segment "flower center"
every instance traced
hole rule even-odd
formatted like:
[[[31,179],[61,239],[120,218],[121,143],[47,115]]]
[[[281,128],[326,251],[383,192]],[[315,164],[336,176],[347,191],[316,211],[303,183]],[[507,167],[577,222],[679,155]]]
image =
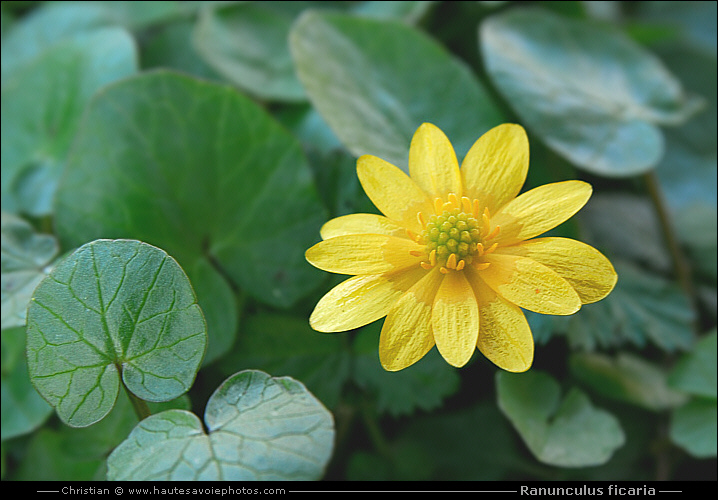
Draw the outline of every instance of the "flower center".
[[[425,245],[424,253],[429,260],[420,263],[424,269],[430,269],[439,264],[441,273],[447,274],[451,270],[461,271],[466,265],[473,264],[475,269],[479,270],[488,268],[490,263],[480,262],[480,257],[494,251],[498,244],[486,243],[497,236],[500,230],[498,225],[491,231],[490,214],[487,207],[479,217],[480,201],[463,197],[459,200],[455,193],[449,193],[447,203],[438,197],[434,201],[436,215],[431,215],[427,221],[423,213],[416,214],[418,219],[424,229],[421,234],[414,237],[416,241]]]

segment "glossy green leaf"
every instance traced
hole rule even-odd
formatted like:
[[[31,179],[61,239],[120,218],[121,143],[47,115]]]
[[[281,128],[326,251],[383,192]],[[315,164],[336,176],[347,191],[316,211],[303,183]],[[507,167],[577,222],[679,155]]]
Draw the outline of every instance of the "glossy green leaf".
[[[495,85],[525,124],[554,150],[578,166],[592,173],[608,176],[628,176],[646,172],[657,164],[663,154],[663,136],[657,124],[680,124],[700,107],[699,100],[686,97],[680,83],[664,66],[658,58],[621,33],[601,27],[584,20],[568,19],[538,8],[530,9],[513,9],[489,18],[481,25],[480,40],[486,68]]]
[[[625,439],[623,431],[617,419],[607,411],[594,407],[586,395],[572,387],[562,400],[558,382],[544,372],[533,370],[522,374],[499,372],[495,375],[499,408],[511,422],[535,457],[543,463],[563,467],[583,467],[600,465],[607,462],[618,448],[624,444]]]
[[[3,331],[1,339],[2,345],[1,407],[2,411],[1,440],[5,440],[31,432],[42,424],[52,412],[52,408],[42,399],[30,382],[27,366],[24,354],[26,337],[24,328],[15,328]]]
[[[109,87],[90,104],[57,195],[57,231],[64,244],[75,245],[98,237],[135,238],[167,249],[185,268],[191,268],[200,257],[208,258],[218,272],[251,295],[272,305],[285,308],[316,286],[323,275],[306,262],[303,252],[317,240],[319,228],[326,219],[299,143],[252,101],[232,89],[163,70],[131,78]],[[209,324],[210,340],[221,325]]]
[[[54,236],[36,233],[30,224],[19,218],[8,213],[2,212],[0,228],[1,240],[0,260],[2,299],[1,325],[2,329],[25,325],[26,310],[34,289],[49,271],[49,267],[52,260],[58,252],[58,246]]]
[[[206,433],[200,420],[192,413],[180,410],[170,410],[154,415],[142,421],[121,445],[116,448],[108,459],[108,480],[311,480],[320,478],[333,449],[334,430],[332,416],[301,383],[288,377],[274,378],[262,372],[250,370],[235,374],[222,383],[209,399],[205,412]]]
[[[102,419],[113,407],[122,383],[139,398],[149,401],[168,401],[186,392],[192,385],[206,348],[206,328],[204,319],[189,281],[175,260],[162,250],[144,243],[128,240],[99,240],[84,245],[57,265],[36,289],[28,309],[27,330],[27,352],[30,377],[37,390],[56,410],[60,418],[69,425],[83,427]]]
[[[2,196],[2,208],[7,211],[43,215],[51,213],[53,197],[72,140],[87,102],[98,89],[110,82],[134,73],[137,67],[134,41],[127,32],[119,28],[107,28],[86,33],[53,46],[3,82],[1,119],[3,124],[1,136]]]
[[[243,319],[241,333],[233,350],[220,361],[219,366],[224,372],[229,374],[241,369],[258,369],[281,376],[290,376],[301,381],[317,398],[330,408],[336,407],[349,374],[351,363],[350,355],[340,335],[319,333],[311,329],[306,318],[277,314],[259,313]]]
[[[699,396],[716,398],[718,394],[717,371],[717,336],[715,328],[711,333],[703,337],[695,346],[692,351],[681,358],[671,374],[669,381],[672,387],[688,394]]]
[[[235,85],[262,99],[294,101],[305,99],[304,90],[296,76],[287,41],[288,32],[296,14],[307,2],[248,2],[228,5],[219,4],[202,10],[193,36],[196,49],[206,62]]]
[[[680,446],[693,456],[700,458],[716,457],[717,453],[718,432],[717,430],[718,412],[715,398],[697,398],[674,411],[672,415],[670,427],[670,436],[672,441]]]
[[[383,322],[379,321],[360,330],[354,342],[354,349],[356,353],[355,362],[354,379],[360,387],[373,396],[376,403],[377,411],[395,416],[412,414],[419,409],[428,411],[440,407],[444,400],[459,389],[460,379],[456,369],[450,367],[434,348],[416,364],[398,372],[388,372],[382,368],[378,353],[379,331]]]
[[[668,387],[667,374],[658,367],[642,359],[627,353],[621,353],[615,358],[593,353],[573,354],[570,359],[570,365],[573,375],[596,391],[608,397],[619,399],[655,411],[659,411],[672,408],[686,402],[685,396]]]
[[[451,55],[440,45],[417,30],[398,21],[367,19],[339,14],[310,12],[302,15],[295,24],[290,34],[290,46],[299,77],[312,103],[350,152],[356,156],[371,154],[382,158],[403,169],[407,168],[409,143],[418,126],[429,121],[441,128],[449,137],[461,159],[482,133],[502,122],[503,118],[467,65]]]

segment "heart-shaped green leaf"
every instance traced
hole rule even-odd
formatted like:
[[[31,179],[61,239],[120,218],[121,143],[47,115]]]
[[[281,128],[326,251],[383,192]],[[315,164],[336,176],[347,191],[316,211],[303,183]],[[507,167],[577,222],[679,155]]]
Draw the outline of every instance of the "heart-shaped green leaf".
[[[2,208],[12,212],[24,212],[34,215],[50,214],[53,196],[70,146],[86,104],[97,90],[105,84],[134,73],[137,67],[134,41],[127,32],[119,28],[106,28],[82,34],[51,47],[3,81],[1,118],[3,125],[1,134],[2,190]]]
[[[127,240],[99,240],[84,245],[58,264],[36,289],[28,309],[27,328],[27,352],[30,377],[37,390],[56,410],[61,419],[69,425],[83,427],[102,419],[114,406],[120,386],[120,377],[127,388],[140,398],[150,401],[166,401],[181,395],[191,387],[205,351],[206,341],[206,326],[189,281],[177,262],[162,250],[142,242]]]
[[[663,154],[663,136],[655,124],[675,124],[683,121],[700,107],[700,101],[686,97],[679,82],[663,65],[659,59],[622,34],[602,28],[583,20],[570,19],[537,8],[533,9],[514,9],[489,17],[480,28],[480,40],[487,71],[499,90],[522,120],[552,148],[578,166],[596,174],[610,176],[626,176],[639,174],[655,166]]]
[[[2,329],[25,325],[26,310],[34,289],[49,271],[48,266],[59,250],[55,238],[49,235],[37,234],[26,221],[2,211],[0,228],[1,240],[1,258],[0,262],[2,303],[1,322]]]
[[[522,374],[498,372],[496,376],[498,406],[511,422],[535,457],[541,462],[562,467],[582,467],[600,465],[608,461],[615,450],[624,444],[624,434],[618,420],[608,412],[595,408],[585,394],[573,387],[561,401],[559,384],[545,372],[532,371]]]
[[[247,370],[229,377],[211,396],[205,409],[205,422],[209,433],[205,433],[202,423],[193,413],[180,410],[169,410],[144,419],[108,458],[108,480],[311,480],[320,478],[333,449],[334,428],[332,416],[301,383],[288,377],[274,378],[261,371]]]
[[[134,77],[109,86],[90,103],[57,194],[56,221],[60,240],[69,246],[104,237],[140,239],[167,250],[187,269],[196,268],[198,259],[207,259],[225,277],[257,299],[285,308],[316,286],[323,275],[305,262],[304,250],[317,240],[319,227],[327,218],[318,197],[300,144],[257,105],[234,89],[163,70]],[[210,339],[222,325],[209,323]]]
[[[300,17],[290,32],[290,46],[299,77],[311,101],[349,151],[356,156],[370,153],[406,170],[411,137],[422,122],[431,122],[441,128],[451,140],[460,159],[482,133],[504,120],[484,89],[467,66],[421,32],[398,21],[368,19],[336,13],[307,12]]]

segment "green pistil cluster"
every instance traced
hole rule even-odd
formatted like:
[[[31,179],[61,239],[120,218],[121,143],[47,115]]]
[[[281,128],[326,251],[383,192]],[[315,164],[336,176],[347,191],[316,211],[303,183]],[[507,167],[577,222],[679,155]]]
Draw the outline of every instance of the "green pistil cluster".
[[[450,211],[445,211],[440,215],[433,215],[429,218],[422,236],[423,241],[426,242],[426,252],[429,256],[435,250],[436,263],[440,265],[445,266],[451,254],[456,254],[456,262],[464,260],[467,264],[471,263],[472,257],[477,251],[477,244],[481,243],[480,222],[474,217],[457,208]]]

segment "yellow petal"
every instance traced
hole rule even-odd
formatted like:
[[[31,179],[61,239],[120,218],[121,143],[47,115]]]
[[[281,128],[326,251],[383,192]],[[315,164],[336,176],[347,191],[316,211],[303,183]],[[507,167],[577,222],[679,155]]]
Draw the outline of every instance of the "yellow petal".
[[[433,300],[444,276],[435,267],[403,295],[398,300],[388,314],[380,334],[379,353],[382,366],[389,371],[397,371],[405,368],[413,364],[423,357],[434,345],[434,339],[431,328],[431,316]]]
[[[550,268],[571,284],[578,294],[583,304],[593,303],[607,296],[614,287],[617,281],[617,275],[610,261],[602,254],[590,245],[572,239],[548,237],[531,240],[510,247],[500,248],[497,253],[521,256],[530,258]]]
[[[477,302],[474,293],[463,272],[450,272],[443,280],[434,300],[431,320],[434,337],[439,352],[449,364],[458,367],[465,365],[471,357],[476,347],[479,333],[479,314]]]
[[[510,245],[539,235],[555,227],[573,216],[590,198],[592,191],[591,185],[585,182],[573,180],[543,185],[522,194],[505,205],[492,217],[491,222],[492,227],[501,226],[500,232],[496,240],[501,245]]]
[[[394,304],[404,293],[427,273],[424,269],[419,268],[408,271],[395,273],[390,275],[368,275],[356,276],[345,281],[336,286],[320,299],[310,317],[310,325],[316,330],[322,332],[337,332],[351,330],[363,326],[381,318],[386,315]]]
[[[423,123],[416,131],[411,142],[409,156],[409,168],[411,177],[416,183],[431,199],[441,198],[446,202],[448,193],[454,193],[460,198],[462,194],[461,174],[455,152],[448,138],[439,128],[429,123]]]
[[[476,141],[462,162],[461,171],[464,191],[464,195],[472,199],[478,199],[489,209],[492,214],[518,194],[525,181],[529,165],[529,147],[528,140],[525,130],[520,125],[512,124],[502,124],[488,131]]]
[[[412,256],[410,252],[423,251],[423,247],[409,239],[377,234],[356,234],[339,236],[322,241],[308,249],[305,254],[307,261],[316,267],[329,272],[354,275],[387,273],[413,266],[419,266],[423,257]]]
[[[383,214],[418,234],[423,230],[416,216],[418,212],[431,213],[433,209],[433,200],[429,200],[426,195],[413,180],[398,168],[391,164],[375,156],[365,155],[359,158],[357,162],[357,174],[364,190],[373,203]]]
[[[479,305],[480,327],[477,346],[484,356],[500,368],[512,372],[522,372],[528,370],[532,364],[534,352],[534,343],[530,328],[524,314],[519,307],[505,300],[488,287],[480,277],[480,273],[467,267],[467,277],[473,288]]]
[[[406,237],[406,231],[402,226],[388,218],[379,215],[358,213],[339,217],[332,219],[325,223],[321,229],[321,237],[326,240],[333,237],[352,234],[382,234],[400,237]]]
[[[483,256],[483,261],[491,264],[488,268],[480,271],[480,277],[496,292],[504,298],[520,307],[542,314],[569,315],[579,310],[581,306],[581,300],[572,286],[564,279],[551,269],[529,258],[497,253]]]

